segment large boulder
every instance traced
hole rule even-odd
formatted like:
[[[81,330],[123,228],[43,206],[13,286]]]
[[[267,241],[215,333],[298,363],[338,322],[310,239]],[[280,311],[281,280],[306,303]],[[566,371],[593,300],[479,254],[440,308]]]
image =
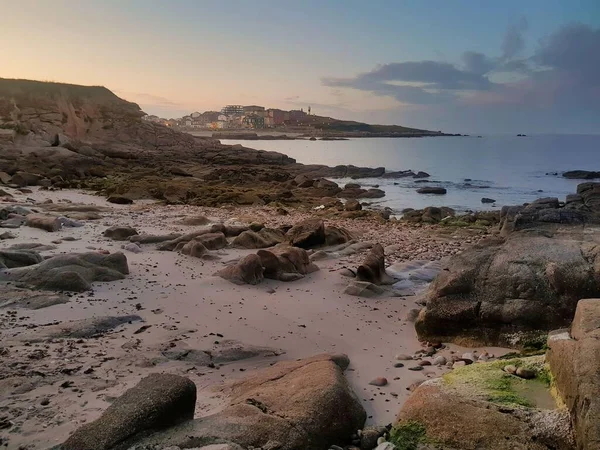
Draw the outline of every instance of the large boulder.
[[[330,226],[326,226],[325,231],[325,245],[329,246],[333,246],[343,244],[353,240],[354,236],[346,229],[342,227]]]
[[[96,420],[77,429],[62,446],[62,450],[111,450],[127,439],[141,432],[152,430],[163,429],[193,419],[196,399],[196,385],[188,379],[177,375],[153,373],[144,378],[134,387],[128,390],[121,396]]]
[[[209,250],[216,250],[224,248],[227,246],[227,241],[225,236],[221,231],[216,233],[211,233],[203,234],[193,239],[201,243]]]
[[[44,260],[43,259],[40,254],[34,251],[22,250],[0,250],[0,268],[12,268],[28,266],[40,263]]]
[[[173,445],[182,448],[201,447],[212,444],[238,445],[244,448],[267,448],[283,450],[319,450],[340,442],[348,441],[351,435],[363,426],[366,416],[364,409],[351,390],[343,374],[349,363],[346,355],[321,355],[312,358],[280,363],[258,371],[247,378],[225,385],[221,390],[227,406],[218,413],[190,421],[138,440],[134,439],[127,442],[129,446],[137,445],[143,448],[166,448]]]
[[[205,245],[201,242],[197,240],[192,240],[182,245],[181,252],[182,254],[187,255],[198,258],[205,256],[209,252]]]
[[[294,281],[303,277],[308,274],[318,270],[318,267],[310,261],[308,254],[305,250],[300,248],[283,245],[276,247],[270,251],[264,250],[259,250],[257,254],[264,269],[264,277],[282,281]]]
[[[382,284],[391,284],[392,280],[386,273],[385,268],[385,259],[384,250],[381,244],[374,245],[365,258],[364,262],[357,268],[356,277],[357,281],[367,282],[379,285]]]
[[[236,248],[255,249],[266,248],[279,244],[285,240],[285,234],[279,230],[268,228],[264,228],[257,232],[250,230],[242,232],[239,236],[235,237],[230,246]]]
[[[474,364],[458,368],[441,378],[427,381],[418,387],[403,405],[396,422],[390,433],[392,442],[400,445],[411,442],[411,449],[427,448],[426,443],[436,442],[435,448],[469,450],[503,450],[508,449],[531,450],[572,450],[572,436],[570,430],[569,417],[566,411],[552,408],[553,401],[548,383],[536,379],[526,380],[502,371],[504,365],[518,365],[534,372],[543,371],[543,356],[513,360]],[[538,394],[535,401],[524,395],[530,390]]]
[[[559,330],[549,334],[547,359],[553,377],[554,385],[559,395],[571,414],[573,422],[575,437],[578,450],[600,448],[600,400],[598,396],[600,389],[600,299],[586,299],[579,301],[570,330]]]
[[[27,214],[25,221],[25,225],[30,227],[37,228],[50,232],[55,232],[61,230],[61,223],[58,217],[50,215],[44,214]]]
[[[546,331],[568,325],[574,316],[577,301],[581,298],[600,296],[600,247],[592,243],[574,239],[572,235],[551,237],[527,233],[513,233],[507,239],[491,238],[452,257],[445,263],[442,270],[427,292],[426,306],[421,312],[415,325],[421,339],[455,340],[460,339],[515,345],[525,333]]]
[[[570,171],[563,172],[563,177],[570,179],[595,179],[600,178],[600,171],[575,170]]]
[[[126,256],[120,252],[107,255],[96,253],[69,254],[52,257],[34,265],[6,270],[0,273],[0,281],[13,281],[19,284],[36,289],[63,291],[82,291],[89,290],[93,281],[111,281],[123,279],[129,272]]]
[[[291,245],[305,249],[322,246],[326,243],[325,225],[322,219],[307,219],[293,226],[287,233],[287,238]]]
[[[264,279],[264,269],[262,265],[261,260],[256,254],[251,254],[243,258],[237,263],[229,265],[215,273],[215,275],[239,285],[246,284],[257,285]]]

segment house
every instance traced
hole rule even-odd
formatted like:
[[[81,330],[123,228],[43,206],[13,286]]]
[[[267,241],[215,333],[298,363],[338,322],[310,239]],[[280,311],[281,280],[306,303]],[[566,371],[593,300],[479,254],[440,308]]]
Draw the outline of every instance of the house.
[[[251,105],[249,106],[244,106],[244,115],[246,116],[255,115],[263,117],[265,117],[266,113],[265,114],[265,109],[263,106]]]
[[[280,126],[290,119],[289,112],[278,109],[268,109],[266,112],[266,118],[265,125],[272,127]]]
[[[232,116],[240,116],[244,115],[244,107],[241,105],[228,105],[224,107],[223,107],[221,111],[222,114],[229,117]]]
[[[260,129],[265,127],[265,118],[259,115],[255,114],[245,115],[242,122],[245,127],[255,129]]]

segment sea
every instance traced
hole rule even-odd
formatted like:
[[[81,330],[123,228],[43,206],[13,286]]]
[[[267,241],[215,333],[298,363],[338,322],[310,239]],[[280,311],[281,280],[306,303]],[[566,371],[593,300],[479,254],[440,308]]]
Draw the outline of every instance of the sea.
[[[564,171],[579,169],[600,171],[600,135],[541,135],[521,137],[513,136],[394,138],[356,138],[340,141],[278,140],[221,140],[227,144],[239,144],[257,149],[281,152],[305,164],[322,164],[332,166],[344,164],[372,167],[385,167],[387,171],[411,170],[428,172],[431,176],[425,184],[412,178],[391,179],[371,178],[357,180],[332,179],[341,185],[356,181],[363,186],[377,186],[386,192],[385,198],[364,200],[378,207],[388,207],[398,213],[407,208],[419,209],[428,206],[447,206],[460,211],[488,210],[530,202],[541,197],[557,197],[563,201],[567,194],[574,193],[581,180],[571,180],[561,177]],[[418,194],[415,190],[425,186],[440,186],[447,189],[446,195]],[[481,203],[483,197],[495,200],[493,204]]]

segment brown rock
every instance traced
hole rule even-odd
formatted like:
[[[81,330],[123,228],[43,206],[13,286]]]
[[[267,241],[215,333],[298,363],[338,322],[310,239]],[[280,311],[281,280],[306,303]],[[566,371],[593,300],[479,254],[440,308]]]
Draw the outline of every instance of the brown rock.
[[[323,221],[319,219],[307,219],[295,225],[286,233],[289,241],[293,246],[307,249],[324,245],[326,242],[325,226]]]
[[[383,284],[390,284],[391,278],[385,273],[384,250],[381,244],[375,244],[366,257],[362,265],[359,266],[357,270],[357,280],[373,283],[378,285]]]
[[[195,240],[201,243],[209,250],[216,250],[224,248],[227,246],[227,241],[224,234],[220,232],[216,233],[209,233],[201,235],[196,237]]]
[[[77,429],[62,446],[62,450],[110,450],[128,438],[146,430],[160,429],[193,419],[196,399],[196,386],[187,378],[169,374],[154,373],[142,379],[135,387],[128,390],[120,397],[104,412],[100,418]]]
[[[256,254],[252,254],[246,256],[237,263],[226,267],[218,271],[215,275],[239,285],[246,284],[257,285],[265,278],[263,274],[264,270],[260,258]]]
[[[41,214],[28,214],[26,217],[25,225],[31,227],[38,228],[50,232],[55,232],[61,230],[61,225],[60,221],[58,217],[49,215]]]

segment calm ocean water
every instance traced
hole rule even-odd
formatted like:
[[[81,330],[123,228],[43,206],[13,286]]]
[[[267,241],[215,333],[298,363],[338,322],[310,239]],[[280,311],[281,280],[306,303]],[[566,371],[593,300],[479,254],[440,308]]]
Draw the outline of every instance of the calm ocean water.
[[[568,180],[548,173],[577,169],[600,170],[600,135],[547,135],[526,137],[445,137],[400,139],[380,138],[354,139],[343,141],[246,141],[223,140],[229,144],[240,144],[254,148],[282,152],[294,158],[300,163],[333,165],[346,164],[374,167],[383,166],[389,171],[405,170],[426,171],[431,175],[429,183],[417,183],[412,179],[363,179],[358,182],[363,185],[377,185],[387,193],[385,198],[374,200],[365,200],[400,211],[405,208],[421,208],[427,206],[448,206],[460,210],[480,210],[529,202],[539,197],[558,197],[563,200],[567,194],[575,192],[579,180]],[[442,196],[417,194],[415,189],[428,185],[445,187],[449,192]],[[495,205],[481,204],[482,197],[496,199]],[[339,185],[352,180],[337,179]]]

